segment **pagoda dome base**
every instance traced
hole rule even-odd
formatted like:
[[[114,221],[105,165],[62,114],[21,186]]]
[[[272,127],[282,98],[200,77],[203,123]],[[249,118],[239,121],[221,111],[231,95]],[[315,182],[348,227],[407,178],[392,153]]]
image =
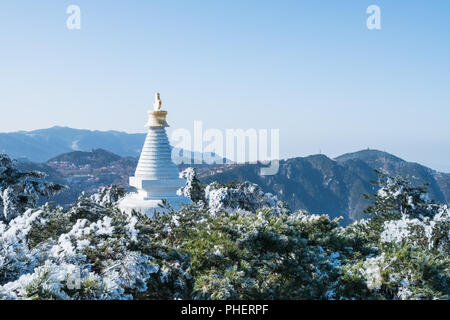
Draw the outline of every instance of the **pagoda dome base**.
[[[143,199],[139,194],[135,193],[129,194],[119,202],[118,206],[120,210],[126,213],[131,214],[133,210],[139,213],[144,214],[151,219],[155,213],[160,213],[165,214],[171,212],[166,208],[162,208],[163,201],[160,198],[159,200],[155,199]],[[174,196],[172,197],[165,197],[166,200],[175,211],[179,210],[182,204],[191,204],[192,202],[190,198],[178,196]]]

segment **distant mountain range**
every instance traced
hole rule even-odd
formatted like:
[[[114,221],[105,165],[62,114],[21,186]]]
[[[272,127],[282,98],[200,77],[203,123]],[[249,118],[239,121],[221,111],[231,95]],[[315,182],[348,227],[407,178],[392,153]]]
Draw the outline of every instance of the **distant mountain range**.
[[[427,181],[430,185],[430,192],[433,199],[440,202],[450,203],[450,174],[438,172],[418,164],[405,161],[388,153],[375,150],[364,150],[331,159],[323,155],[317,155],[280,161],[280,171],[274,176],[259,176],[260,164],[238,164],[210,166],[201,164],[200,177],[205,184],[214,181],[226,182],[232,180],[247,180],[258,184],[266,191],[277,195],[279,199],[288,203],[292,209],[305,209],[314,213],[326,213],[333,217],[342,215],[346,223],[357,220],[363,216],[362,211],[368,204],[363,198],[363,193],[372,193],[377,190],[369,181],[377,179],[373,169],[382,169],[391,174],[400,174],[408,177],[415,185]],[[69,185],[70,189],[57,196],[56,201],[62,204],[68,204],[74,201],[82,191],[94,191],[100,186],[112,184],[127,185],[129,176],[133,175],[146,134],[131,134],[115,131],[95,131],[74,129],[66,127],[55,127],[30,132],[0,133],[0,151],[18,159],[24,169],[34,169],[46,172],[53,181]],[[182,155],[185,159],[201,158],[202,154],[184,151]],[[180,169],[187,167],[183,164]]]
[[[369,182],[378,179],[373,169],[382,169],[392,175],[402,175],[408,177],[413,184],[418,185],[425,182],[429,183],[430,196],[433,200],[443,203],[450,203],[450,174],[438,172],[416,163],[407,162],[390,154],[375,150],[365,150],[357,152],[346,154],[334,159],[329,158],[323,155],[317,155],[280,161],[280,169],[276,175],[268,176],[259,176],[260,164],[247,164],[225,169],[219,173],[209,174],[205,172],[200,179],[207,184],[213,181],[225,182],[236,180],[248,180],[261,186],[265,192],[270,192],[277,195],[279,199],[287,202],[292,209],[305,209],[313,213],[326,213],[332,217],[344,216],[344,223],[350,223],[364,217],[363,210],[370,204],[363,198],[363,194],[375,193],[378,189]]]
[[[378,179],[373,169],[382,169],[393,175],[400,174],[407,177],[415,184],[429,183],[431,198],[438,202],[450,203],[450,174],[438,172],[418,164],[405,161],[388,153],[375,150],[365,150],[347,154],[333,159],[322,155],[294,158],[280,161],[280,171],[274,176],[259,176],[260,164],[234,164],[214,166],[203,165],[199,168],[200,178],[203,183],[215,181],[223,182],[248,180],[261,186],[264,191],[273,193],[281,200],[287,202],[292,210],[305,209],[312,213],[326,213],[332,217],[343,216],[345,225],[364,217],[363,211],[369,204],[363,197],[363,193],[374,193],[378,189],[369,181]],[[116,184],[128,187],[128,176],[133,175],[138,161],[138,157],[122,157],[100,148],[87,152],[75,151],[57,156],[44,163],[21,162],[20,166],[25,170],[40,170],[46,172],[52,181],[68,185],[70,189],[57,196],[54,200],[63,205],[72,203],[83,191],[92,192],[101,186]]]
[[[98,190],[99,187],[114,184],[128,186],[128,177],[134,174],[138,159],[133,157],[122,157],[102,149],[96,149],[91,151],[75,151],[57,156],[44,163],[37,163],[26,161],[19,161],[18,164],[20,169],[27,171],[36,170],[44,172],[48,175],[47,179],[53,182],[69,186],[69,189],[51,199],[61,205],[68,205],[74,202],[80,196],[82,192],[92,193]],[[47,201],[43,198],[41,202]]]
[[[95,131],[75,129],[55,126],[51,128],[32,131],[23,131],[8,133],[0,133],[0,152],[3,152],[17,159],[27,159],[33,162],[44,162],[61,154],[73,151],[87,151],[100,148],[107,150],[124,157],[129,156],[137,157],[141,151],[145,138],[146,134],[131,134],[115,131]]]
[[[52,158],[62,154],[74,151],[90,151],[94,149],[102,149],[107,150],[122,157],[138,157],[142,149],[145,140],[146,134],[142,133],[131,134],[117,131],[94,131],[55,126],[51,128],[32,131],[21,131],[9,133],[0,133],[0,153],[5,153],[14,158],[22,161],[41,162],[45,162]],[[202,159],[202,154],[186,150],[176,149],[176,154],[186,162],[186,159]],[[213,154],[208,157],[216,157],[217,161],[224,161],[220,156]]]

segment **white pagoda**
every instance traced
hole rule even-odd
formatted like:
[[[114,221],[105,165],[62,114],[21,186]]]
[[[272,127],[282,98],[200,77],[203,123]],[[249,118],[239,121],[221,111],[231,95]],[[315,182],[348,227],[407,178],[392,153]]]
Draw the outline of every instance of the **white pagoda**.
[[[155,212],[159,212],[163,213],[167,211],[160,206],[164,198],[175,210],[179,209],[182,203],[188,204],[192,202],[189,198],[176,195],[177,190],[185,185],[185,180],[179,177],[179,173],[177,167],[171,159],[172,152],[166,132],[165,128],[169,126],[166,120],[167,111],[161,110],[161,101],[159,93],[155,93],[154,110],[149,111],[149,120],[146,125],[149,129],[134,176],[130,178],[130,185],[137,189],[137,193],[130,194],[120,202],[119,207],[121,210],[129,213],[133,210],[147,215],[151,217]]]

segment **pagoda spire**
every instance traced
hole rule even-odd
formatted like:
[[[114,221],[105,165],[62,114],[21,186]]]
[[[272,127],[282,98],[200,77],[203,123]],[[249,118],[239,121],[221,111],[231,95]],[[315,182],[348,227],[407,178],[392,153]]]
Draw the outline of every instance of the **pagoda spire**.
[[[167,111],[161,110],[162,102],[160,98],[160,94],[156,92],[152,110],[148,111],[149,119],[147,123],[148,131],[134,176],[130,178],[130,185],[137,189],[137,193],[128,196],[121,201],[120,208],[124,211],[129,212],[133,210],[141,212],[150,215],[157,211],[163,211],[158,205],[162,203],[162,199],[166,199],[174,209],[178,209],[182,203],[191,203],[189,198],[177,196],[176,191],[185,185],[185,180],[180,178],[177,167],[171,158],[172,151],[165,128],[169,126],[166,120]]]

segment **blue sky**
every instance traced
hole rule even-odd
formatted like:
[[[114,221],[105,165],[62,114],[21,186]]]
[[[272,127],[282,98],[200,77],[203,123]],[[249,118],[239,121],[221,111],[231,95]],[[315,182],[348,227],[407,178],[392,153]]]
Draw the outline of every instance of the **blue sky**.
[[[193,129],[193,120],[202,120],[205,128],[280,129],[280,152],[282,158],[322,153],[331,157],[369,147],[384,150],[409,160],[450,172],[450,2],[446,0],[299,1],[194,1],[74,1],[44,1],[2,0],[0,4],[0,132],[37,129],[58,125],[89,129],[145,132],[146,110],[151,107],[154,91],[160,91],[172,128]],[[381,8],[382,30],[371,31],[366,28],[366,7],[374,4]],[[81,8],[81,30],[68,30],[66,8],[73,3]]]

